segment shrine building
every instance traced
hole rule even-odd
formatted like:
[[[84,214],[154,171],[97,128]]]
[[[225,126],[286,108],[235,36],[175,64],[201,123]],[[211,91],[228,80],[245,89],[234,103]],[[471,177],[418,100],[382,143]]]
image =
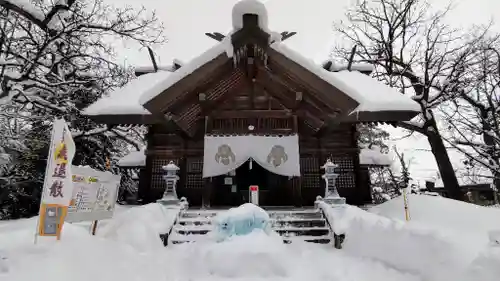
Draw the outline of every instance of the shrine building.
[[[84,113],[96,121],[110,126],[125,125],[147,125],[147,148],[128,157],[139,161],[123,165],[140,169],[138,195],[144,203],[153,202],[162,197],[165,187],[162,167],[173,161],[180,167],[177,194],[187,198],[191,206],[229,207],[248,202],[249,185],[259,185],[259,203],[263,206],[313,206],[316,196],[325,194],[325,184],[321,177],[323,172],[320,167],[329,159],[339,166],[336,184],[340,195],[346,197],[348,204],[359,205],[371,202],[370,181],[367,166],[376,163],[367,160],[358,144],[358,123],[393,123],[413,119],[420,111],[418,104],[408,97],[369,76],[371,69],[366,67],[335,67],[331,62],[319,65],[287,47],[285,41],[296,33],[270,31],[267,25],[268,15],[264,5],[254,0],[242,0],[232,8],[233,30],[228,34],[206,33],[218,43],[204,53],[185,64],[178,62],[171,67],[157,67],[153,70],[136,70],[137,77],[123,87],[103,97],[87,108]]]

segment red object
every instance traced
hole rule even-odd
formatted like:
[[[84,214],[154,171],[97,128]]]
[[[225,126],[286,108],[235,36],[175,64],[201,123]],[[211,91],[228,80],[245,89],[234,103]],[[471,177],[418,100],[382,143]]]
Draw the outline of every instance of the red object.
[[[256,185],[251,185],[250,187],[250,191],[258,191],[258,186]]]

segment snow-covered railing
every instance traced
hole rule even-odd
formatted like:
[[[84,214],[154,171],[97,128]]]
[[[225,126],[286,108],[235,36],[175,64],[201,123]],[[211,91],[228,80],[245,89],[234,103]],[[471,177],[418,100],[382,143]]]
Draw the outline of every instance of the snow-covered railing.
[[[173,222],[170,226],[168,230],[165,234],[160,234],[160,238],[162,239],[163,243],[164,246],[168,246],[168,239],[170,236],[175,226],[179,221],[185,211],[188,209],[189,205],[189,204],[186,198],[184,197],[183,196],[180,200],[180,202],[179,207],[180,205],[179,211],[176,216],[174,221]]]
[[[326,221],[327,225],[329,228],[333,236],[334,246],[337,250],[342,248],[342,244],[345,238],[345,233],[335,228],[335,219],[331,211],[332,207],[330,205],[323,201],[323,199],[321,196],[317,196],[316,199],[315,203],[315,207],[321,211]]]

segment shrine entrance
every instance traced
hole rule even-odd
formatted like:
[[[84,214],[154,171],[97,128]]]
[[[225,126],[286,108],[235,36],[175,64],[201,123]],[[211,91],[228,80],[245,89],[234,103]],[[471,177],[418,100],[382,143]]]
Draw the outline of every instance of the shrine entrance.
[[[226,175],[219,176],[212,178],[212,184],[211,207],[228,207],[237,206],[249,202],[249,187],[256,184],[259,188],[259,206],[293,206],[293,193],[291,187],[291,178],[275,174],[269,171],[253,161],[250,160],[245,162],[236,169]]]

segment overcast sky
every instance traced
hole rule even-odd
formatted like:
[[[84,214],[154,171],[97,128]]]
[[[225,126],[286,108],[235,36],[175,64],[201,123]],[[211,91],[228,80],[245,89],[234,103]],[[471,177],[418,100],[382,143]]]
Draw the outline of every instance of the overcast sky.
[[[216,42],[203,34],[215,31],[226,33],[231,29],[231,10],[236,0],[105,0],[117,6],[129,5],[138,7],[142,5],[149,10],[155,10],[164,24],[169,42],[154,49],[161,64],[169,64],[175,58],[185,62],[202,53]],[[347,7],[354,4],[357,0],[262,0],[266,5],[269,15],[269,27],[276,31],[295,31],[299,33],[286,41],[287,45],[307,57],[316,61],[320,61],[328,57],[330,50],[335,39],[332,30],[333,23],[345,19],[344,15]],[[500,0],[454,0],[455,9],[448,16],[449,23],[458,27],[467,27],[472,25],[485,23],[500,16]],[[435,175],[436,165],[425,138],[416,134],[412,138],[397,141],[398,147],[412,159],[411,167],[412,176],[421,179]],[[146,50],[139,51],[137,46],[127,45],[120,45],[120,60],[129,65],[150,65],[150,60]],[[438,8],[443,7],[448,4],[449,0],[429,0],[433,7]],[[399,129],[391,129],[392,137],[397,139],[402,135]],[[452,153],[454,163],[459,163],[460,157],[459,153]]]

